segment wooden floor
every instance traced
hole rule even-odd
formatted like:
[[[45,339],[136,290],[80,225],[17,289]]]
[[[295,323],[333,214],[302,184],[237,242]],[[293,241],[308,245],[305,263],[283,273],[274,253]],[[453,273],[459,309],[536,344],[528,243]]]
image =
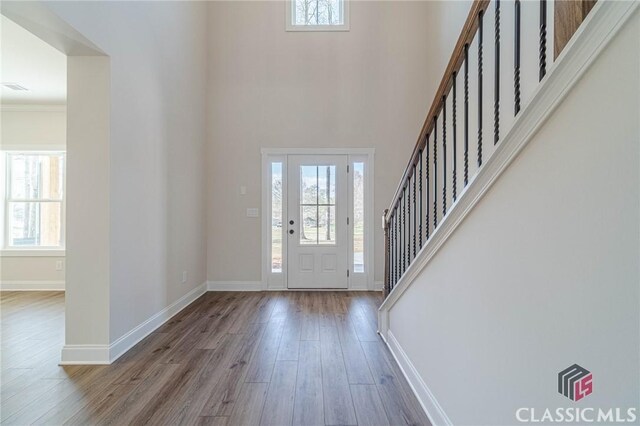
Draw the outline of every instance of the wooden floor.
[[[2,355],[0,416],[2,424],[94,424],[303,425],[379,425],[430,424],[392,357],[376,333],[376,311],[381,299],[379,293],[349,292],[303,292],[207,293],[141,342],[112,365],[59,367],[57,363],[63,341],[64,315],[64,294],[52,292],[2,292],[0,298],[2,326]]]

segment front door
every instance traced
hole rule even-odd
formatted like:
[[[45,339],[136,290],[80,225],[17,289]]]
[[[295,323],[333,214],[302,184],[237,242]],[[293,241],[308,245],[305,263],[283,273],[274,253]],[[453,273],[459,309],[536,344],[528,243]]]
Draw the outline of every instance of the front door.
[[[301,289],[334,288],[341,289],[348,289],[348,213],[347,168],[348,160],[346,155],[289,155],[288,160],[288,192],[287,209],[288,215],[286,219],[288,246],[288,288]]]

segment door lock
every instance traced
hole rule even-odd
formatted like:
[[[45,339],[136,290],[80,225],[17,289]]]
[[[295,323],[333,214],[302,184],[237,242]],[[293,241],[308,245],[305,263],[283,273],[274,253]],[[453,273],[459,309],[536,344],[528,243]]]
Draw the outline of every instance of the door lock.
[[[289,229],[289,234],[294,234],[294,230],[292,228],[290,231]]]
[[[293,225],[294,223],[293,219],[292,221],[291,219],[289,222],[290,225]]]

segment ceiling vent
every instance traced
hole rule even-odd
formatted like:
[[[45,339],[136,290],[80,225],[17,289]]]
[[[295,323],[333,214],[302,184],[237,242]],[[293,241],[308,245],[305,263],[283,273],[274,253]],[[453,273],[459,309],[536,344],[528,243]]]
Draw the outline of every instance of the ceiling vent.
[[[2,82],[1,85],[12,90],[17,91],[27,91],[29,90],[25,87],[17,83],[7,82]]]

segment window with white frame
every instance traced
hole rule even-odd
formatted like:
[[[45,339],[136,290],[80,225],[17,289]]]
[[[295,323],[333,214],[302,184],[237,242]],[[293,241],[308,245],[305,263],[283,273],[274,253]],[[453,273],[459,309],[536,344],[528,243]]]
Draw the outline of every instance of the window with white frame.
[[[65,152],[5,152],[4,219],[4,245],[6,249],[64,249],[64,203],[65,181]]]
[[[286,15],[287,22],[286,29],[289,31],[345,31],[349,29],[349,0],[287,0]]]

